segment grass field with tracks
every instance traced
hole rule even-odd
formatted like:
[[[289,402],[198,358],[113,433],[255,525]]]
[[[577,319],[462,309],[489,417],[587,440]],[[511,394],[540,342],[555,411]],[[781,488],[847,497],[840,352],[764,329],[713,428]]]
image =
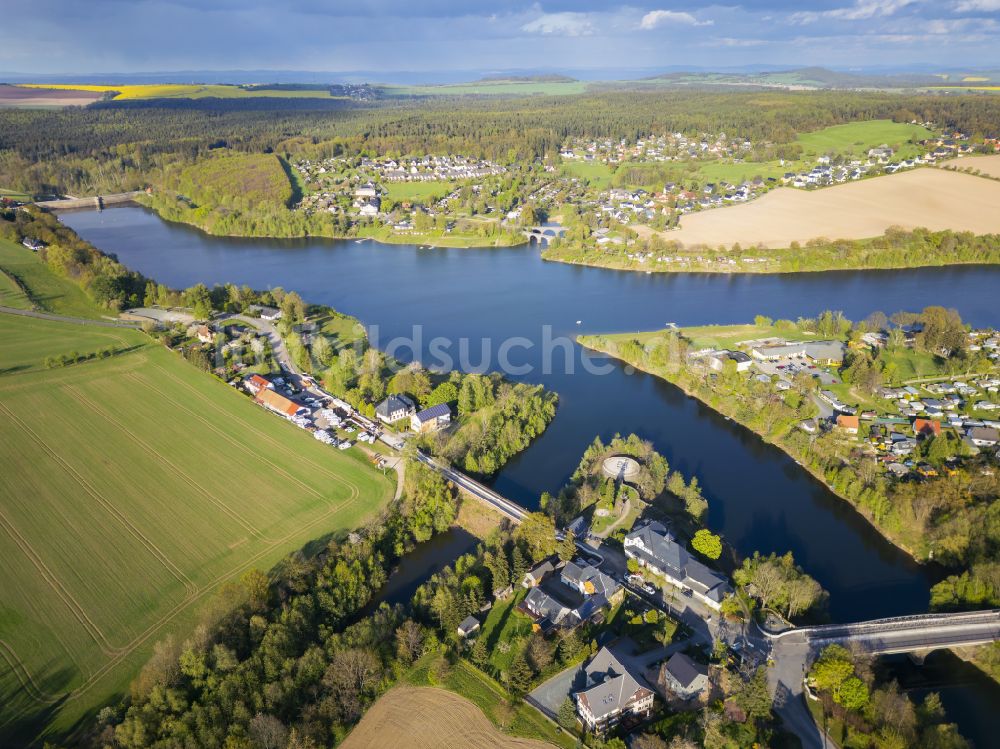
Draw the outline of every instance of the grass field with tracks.
[[[345,454],[322,444],[135,331],[0,315],[0,496],[0,577],[5,583],[0,609],[0,736],[14,736],[19,744],[45,725],[60,731],[125,689],[158,640],[170,634],[183,638],[220,587],[254,566],[265,571],[286,554],[312,541],[359,526],[391,498],[393,485],[353,451]],[[44,357],[74,349],[82,354],[109,348],[120,352],[111,357],[53,369],[43,368]]]

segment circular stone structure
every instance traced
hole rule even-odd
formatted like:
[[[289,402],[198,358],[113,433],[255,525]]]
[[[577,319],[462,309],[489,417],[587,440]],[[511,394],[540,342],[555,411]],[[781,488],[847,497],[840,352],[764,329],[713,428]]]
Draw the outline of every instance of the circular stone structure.
[[[640,469],[640,465],[634,458],[623,455],[609,457],[602,462],[602,473],[606,476],[615,480],[620,480],[626,482],[632,482],[638,477]]]

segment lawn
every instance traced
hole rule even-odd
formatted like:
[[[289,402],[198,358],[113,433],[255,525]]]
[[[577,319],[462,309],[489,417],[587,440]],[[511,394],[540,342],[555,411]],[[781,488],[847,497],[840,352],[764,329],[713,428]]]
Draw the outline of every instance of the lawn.
[[[0,269],[0,306],[14,307],[20,309],[30,309],[32,306],[31,301],[18,284],[16,280],[5,272]]]
[[[878,358],[895,369],[891,382],[897,383],[917,378],[937,376],[944,374],[941,360],[933,354],[908,348],[901,348],[894,351],[882,350]]]
[[[771,177],[779,178],[790,169],[786,166],[782,166],[779,161],[733,163],[722,161],[707,162],[700,165],[696,173],[697,178],[703,183],[711,183],[723,181],[738,184],[749,181],[758,176],[764,179]]]
[[[0,327],[0,443],[0,577],[5,583],[0,617],[0,650],[8,667],[0,671],[0,734],[24,743],[40,729],[67,730],[78,718],[121,694],[157,642],[170,634],[183,638],[221,587],[252,567],[267,570],[284,555],[313,540],[358,526],[390,499],[394,485],[370,467],[359,453],[334,451],[292,425],[258,408],[247,398],[134,331],[92,328],[73,324],[2,315]],[[70,347],[80,352],[111,346],[126,353],[51,370],[40,366],[43,358]]]
[[[26,87],[62,90],[77,90],[97,92],[119,91],[114,100],[165,98],[183,98],[187,99],[216,98],[332,98],[327,91],[313,90],[244,89],[238,86],[227,85],[170,84],[111,85],[56,84],[20,84]]]
[[[829,127],[824,129],[799,135],[796,142],[801,145],[805,156],[815,156],[830,153],[859,156],[865,155],[868,149],[883,144],[902,147],[899,155],[905,157],[917,154],[917,149],[905,146],[910,142],[929,138],[934,134],[922,126],[905,123],[896,123],[889,120],[871,120],[851,123]]]
[[[586,162],[588,161],[569,160],[563,162],[563,168],[569,176],[587,180],[597,189],[607,189],[611,184],[612,173],[607,164],[597,161]]]
[[[690,340],[693,349],[698,350],[705,348],[735,348],[738,342],[768,338],[779,338],[792,341],[805,340],[814,340],[817,336],[804,334],[794,327],[786,329],[772,326],[760,326],[752,324],[737,324],[733,325],[707,325],[678,328],[677,332]],[[643,343],[651,338],[660,337],[666,332],[662,330],[632,334],[617,334],[605,336],[610,339],[626,340],[635,339]]]
[[[413,182],[393,182],[386,185],[388,199],[396,201],[412,201],[417,202],[428,201],[433,202],[447,195],[458,186],[455,182],[439,181]]]
[[[11,241],[0,239],[0,270],[18,279],[27,288],[32,301],[48,312],[69,316],[92,318],[98,318],[107,313],[99,309],[75,283],[51,273],[36,253]]]
[[[497,714],[510,697],[501,685],[462,659],[449,669],[439,682],[435,676],[436,665],[443,657],[438,654],[432,653],[421,658],[404,678],[407,683],[416,686],[438,686],[459,694],[477,705],[496,726],[501,722]],[[541,740],[569,749],[577,746],[577,741],[571,734],[561,731],[542,714],[527,704],[519,701],[513,708],[513,715],[505,732],[512,735]]]
[[[482,626],[479,637],[483,638],[489,653],[489,664],[499,672],[506,671],[510,664],[521,650],[532,631],[532,621],[526,616],[516,611],[516,606],[525,598],[527,591],[519,586],[514,595],[505,601],[499,601],[494,605]],[[507,652],[502,652],[500,648],[501,643],[510,646]]]

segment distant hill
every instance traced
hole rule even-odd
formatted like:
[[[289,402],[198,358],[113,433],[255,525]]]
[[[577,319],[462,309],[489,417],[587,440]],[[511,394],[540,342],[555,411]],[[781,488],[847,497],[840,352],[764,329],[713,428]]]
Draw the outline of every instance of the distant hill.
[[[577,79],[568,76],[556,74],[532,75],[501,75],[482,76],[477,82],[520,82],[553,83],[567,83],[576,82]]]
[[[640,82],[692,86],[759,86],[763,87],[851,89],[864,88],[920,88],[940,86],[956,86],[967,87],[1000,82],[1000,72],[994,71],[931,73],[918,72],[898,73],[859,73],[831,70],[820,67],[805,67],[796,69],[747,73],[731,72],[670,72],[644,79]]]

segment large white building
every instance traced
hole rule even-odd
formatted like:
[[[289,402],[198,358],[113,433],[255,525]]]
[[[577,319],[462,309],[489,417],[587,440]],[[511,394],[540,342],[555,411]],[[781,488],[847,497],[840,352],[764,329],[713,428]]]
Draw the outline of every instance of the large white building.
[[[626,555],[637,561],[639,565],[665,578],[667,582],[683,591],[687,591],[715,610],[719,610],[723,599],[733,591],[727,579],[692,557],[660,523],[652,522],[626,535],[623,544]]]

